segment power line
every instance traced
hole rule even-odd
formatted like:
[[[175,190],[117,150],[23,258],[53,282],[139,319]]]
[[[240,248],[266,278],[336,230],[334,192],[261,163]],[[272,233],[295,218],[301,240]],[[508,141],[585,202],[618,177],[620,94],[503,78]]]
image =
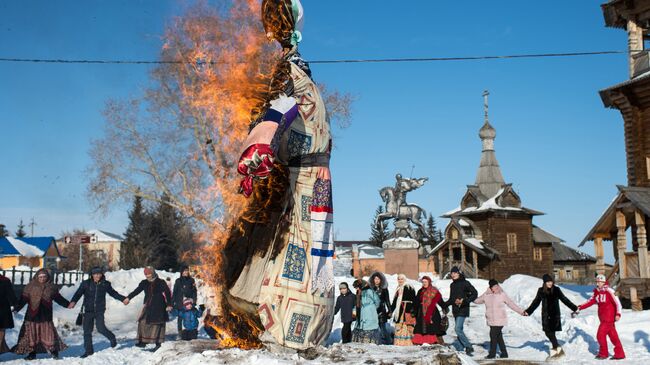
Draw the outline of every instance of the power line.
[[[362,59],[320,60],[307,61],[311,64],[328,64],[351,63],[386,63],[409,62],[462,61],[472,61],[485,60],[508,59],[539,58],[591,56],[602,55],[625,54],[629,51],[596,51],[592,52],[549,53],[482,56],[450,57],[405,58]],[[201,65],[204,64],[216,64],[220,62],[198,60],[194,61],[174,60],[122,60],[100,59],[48,59],[26,58],[0,58],[0,62],[31,63],[58,64],[107,64],[130,65],[175,64],[180,64],[184,63]]]

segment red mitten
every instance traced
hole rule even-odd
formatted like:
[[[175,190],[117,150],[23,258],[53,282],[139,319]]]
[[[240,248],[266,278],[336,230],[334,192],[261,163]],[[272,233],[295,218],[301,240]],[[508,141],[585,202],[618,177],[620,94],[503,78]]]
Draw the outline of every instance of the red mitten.
[[[253,177],[266,178],[270,173],[273,168],[274,154],[269,144],[253,144],[246,149],[241,156],[238,165],[238,172],[246,177],[240,182],[240,188],[245,197],[249,197],[252,193],[252,189]]]

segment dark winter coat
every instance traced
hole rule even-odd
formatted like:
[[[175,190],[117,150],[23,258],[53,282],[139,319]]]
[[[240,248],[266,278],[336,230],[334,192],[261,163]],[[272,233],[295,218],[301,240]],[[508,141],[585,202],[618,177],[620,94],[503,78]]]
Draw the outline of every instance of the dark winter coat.
[[[414,311],[414,315],[416,319],[416,323],[414,329],[414,334],[429,335],[441,335],[445,334],[445,330],[441,327],[441,315],[438,306],[443,302],[441,294],[438,292],[436,299],[433,300],[432,304],[434,307],[430,322],[425,324],[425,313],[422,308],[422,294],[425,288],[419,289],[415,300]]]
[[[334,316],[341,310],[341,323],[349,323],[355,321],[352,317],[352,312],[355,305],[356,296],[349,291],[344,295],[338,295],[336,302]]]
[[[147,324],[158,324],[165,323],[169,319],[166,307],[172,305],[171,298],[171,293],[165,281],[156,277],[152,282],[146,279],[141,281],[136,289],[128,295],[129,300],[133,298],[143,291],[145,292],[143,314]]]
[[[470,303],[474,301],[478,297],[478,293],[471,283],[465,279],[464,275],[460,275],[458,279],[453,280],[450,286],[450,296],[448,301],[443,304],[446,306],[452,306],[452,313],[454,317],[470,317]],[[463,299],[463,303],[459,306],[455,304],[455,300],[459,298]]]
[[[388,314],[391,308],[391,304],[388,290],[387,286],[387,282],[384,275],[380,272],[376,272],[371,275],[369,282],[371,288],[377,295],[380,299],[380,303],[377,309],[378,319],[380,324],[386,323],[388,320]],[[375,285],[374,280],[375,277],[379,277],[381,280],[381,284],[378,286]]]
[[[173,288],[173,293],[172,297],[175,308],[179,309],[183,309],[183,302],[184,298],[191,298],[195,304],[197,300],[197,293],[196,284],[194,278],[189,277],[185,277],[181,275],[175,282]]]
[[[391,305],[391,312],[395,313],[398,309],[397,318],[403,321],[405,317],[404,313],[414,314],[414,310],[416,299],[416,293],[413,287],[409,285],[405,285],[403,290],[402,299],[402,304],[400,308],[396,308],[398,296],[398,292],[395,293],[394,298]],[[392,315],[395,317],[395,314]]]
[[[126,297],[118,293],[113,288],[110,282],[106,280],[102,276],[101,280],[97,283],[91,278],[83,281],[78,289],[72,297],[71,302],[78,302],[82,295],[84,296],[83,307],[85,313],[103,313],[106,309],[106,294],[108,294],[116,300],[123,301]]]
[[[51,299],[43,299],[37,307],[32,307],[29,294],[23,292],[23,293],[14,309],[18,312],[26,305],[29,305],[25,315],[24,320],[34,322],[51,322],[53,319],[53,303],[55,302],[63,307],[67,307],[69,303],[57,290],[51,297]]]
[[[16,299],[15,294],[13,290],[13,284],[7,278],[0,274],[0,329],[6,329],[14,327],[13,317],[11,307],[16,305]]]
[[[577,311],[577,306],[570,301],[562,292],[559,287],[554,285],[551,289],[547,290],[543,287],[538,289],[536,297],[525,312],[531,315],[541,303],[542,305],[542,326],[544,331],[561,331],[561,315],[559,301],[561,301],[573,311]]]

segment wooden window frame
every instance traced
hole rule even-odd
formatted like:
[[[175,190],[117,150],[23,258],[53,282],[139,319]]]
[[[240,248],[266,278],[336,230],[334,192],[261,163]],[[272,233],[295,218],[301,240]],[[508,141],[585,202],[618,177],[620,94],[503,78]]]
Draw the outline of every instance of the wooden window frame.
[[[517,253],[518,249],[517,248],[517,237],[516,233],[507,233],[507,249],[508,253]]]
[[[538,262],[543,260],[543,253],[542,248],[536,247],[534,247],[533,250],[533,257],[534,261],[538,261]]]

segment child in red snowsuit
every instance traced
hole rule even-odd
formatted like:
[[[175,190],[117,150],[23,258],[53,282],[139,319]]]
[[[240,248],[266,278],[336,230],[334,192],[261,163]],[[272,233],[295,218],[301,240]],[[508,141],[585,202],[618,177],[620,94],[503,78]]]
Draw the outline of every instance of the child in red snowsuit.
[[[611,359],[625,359],[625,354],[614,323],[620,319],[622,307],[620,302],[614,291],[608,286],[604,275],[597,275],[596,282],[597,287],[594,290],[592,298],[578,307],[578,311],[588,308],[594,304],[598,304],[598,314],[600,322],[597,334],[597,339],[600,347],[599,352],[596,357],[598,359],[608,359],[608,352],[607,335],[609,337],[614,346],[614,354]]]

